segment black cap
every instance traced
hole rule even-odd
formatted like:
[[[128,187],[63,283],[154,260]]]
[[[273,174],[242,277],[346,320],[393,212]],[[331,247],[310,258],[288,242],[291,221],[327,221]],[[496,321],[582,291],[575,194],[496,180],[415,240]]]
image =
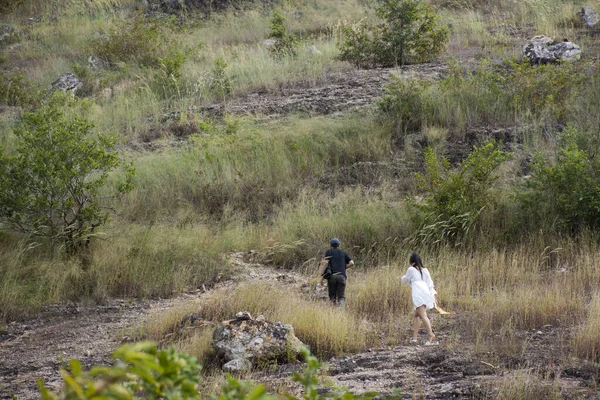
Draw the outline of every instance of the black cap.
[[[340,245],[340,240],[337,238],[333,238],[332,240],[331,238],[330,245]]]

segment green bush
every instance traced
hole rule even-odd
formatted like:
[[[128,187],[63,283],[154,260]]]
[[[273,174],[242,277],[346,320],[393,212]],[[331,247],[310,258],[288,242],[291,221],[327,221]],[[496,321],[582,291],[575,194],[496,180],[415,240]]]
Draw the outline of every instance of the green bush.
[[[156,65],[158,62],[158,58],[163,57],[170,52],[172,43],[167,38],[169,37],[164,26],[157,21],[150,21],[142,17],[138,17],[130,21],[122,21],[113,25],[108,33],[92,40],[91,45],[93,53],[100,58],[111,63],[124,62],[131,62],[146,65]]]
[[[269,38],[275,39],[276,43],[268,49],[275,58],[280,58],[286,56],[297,56],[297,49],[299,41],[297,36],[288,32],[287,30],[285,18],[278,10],[274,10],[271,18],[270,25],[271,32]]]
[[[594,229],[600,228],[600,161],[597,156],[600,149],[600,132],[585,132],[569,127],[560,135],[558,148],[554,157],[546,156],[540,153],[534,157],[533,172],[530,177],[517,191],[517,198],[522,209],[523,214],[520,219],[521,223],[528,222],[532,228],[548,228],[560,230],[566,229],[576,232],[586,227]]]
[[[392,121],[395,133],[404,134],[411,132],[420,131],[427,117],[429,105],[423,94],[431,84],[424,81],[416,80],[412,79],[408,80],[403,80],[391,74],[392,83],[388,84],[385,88],[384,93],[377,102],[378,109],[386,121]]]
[[[421,203],[413,202],[425,214],[419,230],[412,239],[416,241],[428,243],[455,243],[466,235],[477,220],[482,209],[495,205],[495,194],[492,189],[494,182],[499,178],[494,172],[511,154],[499,150],[492,141],[480,147],[476,147],[469,155],[456,169],[452,170],[447,159],[440,159],[429,147],[425,152],[425,171],[423,175],[417,174],[417,188],[426,195]]]
[[[186,61],[186,57],[184,53],[178,51],[174,51],[163,57],[157,57],[158,69],[154,79],[155,90],[164,97],[167,97],[179,93],[181,85],[181,68]]]
[[[116,137],[101,135],[94,136],[93,125],[84,118],[74,115],[85,112],[86,103],[80,103],[65,93],[54,93],[38,111],[24,114],[22,123],[14,130],[19,140],[15,155],[4,155],[0,147],[0,221],[15,230],[53,238],[63,242],[71,249],[88,242],[95,229],[107,220],[109,214],[99,205],[98,192],[106,181],[109,173],[121,164],[115,149]],[[114,188],[118,194],[131,189],[129,182],[133,174],[132,167],[127,167],[125,181]],[[77,109],[81,105],[85,109]]]
[[[159,351],[152,342],[143,342],[139,343],[122,345],[112,356],[121,362],[112,367],[96,366],[85,372],[79,360],[70,360],[70,373],[62,369],[63,391],[58,395],[47,389],[40,379],[38,383],[43,400],[132,399],[136,398],[153,399],[201,399],[202,397],[198,390],[200,367],[195,358],[176,352],[174,348]],[[209,397],[220,400],[274,400],[279,398],[267,393],[264,385],[243,381],[228,375],[220,393]],[[322,399],[317,390],[320,383],[318,376],[321,365],[317,359],[304,349],[303,354],[307,364],[302,373],[294,372],[291,379],[303,386],[303,395],[298,397],[287,393],[280,398],[290,400],[313,400]],[[354,400],[356,396],[344,390],[336,390],[328,394],[327,398],[335,399]]]
[[[212,80],[209,87],[211,93],[217,97],[222,99],[228,95],[233,91],[233,87],[231,79],[228,75],[227,72],[228,63],[224,58],[220,57],[214,60],[214,66],[212,72]]]
[[[449,30],[438,23],[438,15],[433,12],[429,4],[420,0],[378,0],[376,11],[377,15],[382,21],[375,25],[369,26],[362,23],[355,26],[343,26],[344,39],[339,45],[341,60],[348,61],[358,67],[364,68],[387,67],[428,61],[440,54],[447,42],[449,34]]]

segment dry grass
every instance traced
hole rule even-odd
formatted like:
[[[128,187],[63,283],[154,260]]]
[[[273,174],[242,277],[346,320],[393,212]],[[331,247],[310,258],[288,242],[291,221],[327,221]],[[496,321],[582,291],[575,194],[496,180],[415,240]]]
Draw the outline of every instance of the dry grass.
[[[505,400],[519,400],[540,399],[557,400],[562,398],[560,387],[555,379],[538,374],[534,371],[517,371],[506,376],[502,379],[498,387],[493,388],[494,398]]]
[[[572,346],[574,353],[581,357],[597,362],[600,360],[600,296],[596,293],[585,309],[587,312],[587,316],[584,320],[582,325],[578,328],[572,342]]]

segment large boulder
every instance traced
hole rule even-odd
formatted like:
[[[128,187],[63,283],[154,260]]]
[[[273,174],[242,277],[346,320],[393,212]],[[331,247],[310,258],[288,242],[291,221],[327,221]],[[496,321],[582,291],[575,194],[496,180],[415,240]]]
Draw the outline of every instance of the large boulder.
[[[598,24],[600,20],[599,16],[596,10],[592,7],[583,7],[580,13],[577,14],[581,16],[581,17],[585,25],[589,28],[591,28]]]
[[[574,61],[580,59],[581,50],[579,46],[572,43],[567,39],[565,39],[561,42],[557,42],[546,36],[542,35],[540,36],[536,36],[528,43],[524,47],[524,57],[528,59],[531,64],[543,64],[554,63],[560,61]]]
[[[51,88],[59,91],[75,93],[79,88],[82,84],[76,76],[72,73],[62,73],[57,80],[50,85]]]
[[[281,322],[271,323],[260,316],[253,320],[248,312],[239,312],[234,320],[226,321],[213,332],[213,345],[217,352],[225,361],[223,369],[229,372],[235,372],[249,369],[262,363],[276,361],[290,361],[298,358],[301,354],[301,350],[305,345],[296,337],[292,326]]]

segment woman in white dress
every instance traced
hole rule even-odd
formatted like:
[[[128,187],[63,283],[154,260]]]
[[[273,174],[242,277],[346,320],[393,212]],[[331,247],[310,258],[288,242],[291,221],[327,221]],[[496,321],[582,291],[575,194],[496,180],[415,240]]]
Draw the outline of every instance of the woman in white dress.
[[[427,269],[423,267],[419,254],[413,253],[410,258],[410,265],[406,273],[402,278],[402,282],[411,286],[412,290],[412,298],[414,306],[413,331],[413,336],[411,343],[418,343],[418,333],[421,319],[425,327],[428,334],[428,341],[424,344],[427,346],[438,344],[432,330],[431,323],[426,313],[426,309],[431,309],[435,307],[435,300],[434,296],[437,292],[435,291],[433,282]]]

